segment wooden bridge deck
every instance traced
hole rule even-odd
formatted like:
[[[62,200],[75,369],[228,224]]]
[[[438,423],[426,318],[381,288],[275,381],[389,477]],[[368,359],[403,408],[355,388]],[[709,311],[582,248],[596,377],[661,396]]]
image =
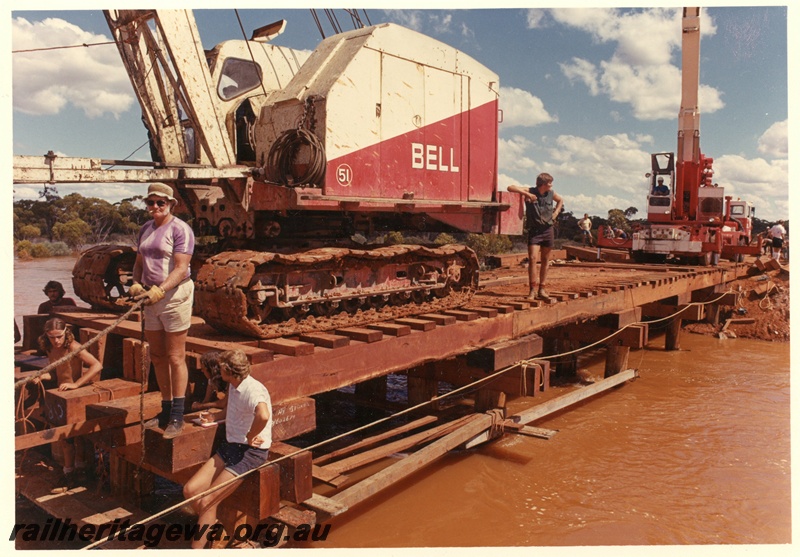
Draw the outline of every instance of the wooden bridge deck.
[[[404,372],[408,375],[408,405],[431,398],[438,379],[461,385],[499,369],[507,361],[536,357],[543,352],[541,335],[573,326],[566,338],[586,340],[635,322],[644,307],[664,314],[694,301],[705,301],[725,290],[727,283],[747,273],[744,265],[698,268],[599,263],[567,263],[554,265],[550,270],[551,301],[526,301],[526,276],[492,276],[482,279],[482,288],[467,308],[321,333],[270,340],[258,340],[220,335],[198,320],[192,327],[187,345],[192,368],[197,369],[197,355],[209,350],[244,349],[251,362],[253,375],[270,389],[273,402],[282,414],[280,440],[315,428],[314,400],[309,397],[351,385],[363,386],[362,400],[386,395],[374,381],[391,373]],[[519,388],[521,378],[534,386],[532,392],[547,388],[550,369],[546,363],[529,379],[524,372],[475,396],[475,408],[465,416],[428,417],[423,430],[411,434],[411,426],[398,426],[364,442],[364,451],[355,455],[345,450],[333,457],[334,446],[313,457],[310,451],[297,455],[293,446],[275,443],[275,456],[292,455],[281,466],[280,495],[267,512],[262,501],[238,518],[268,518],[293,523],[343,511],[455,447],[485,441],[497,434],[498,423],[506,423],[506,430],[537,435],[545,433],[524,425],[539,414],[532,409],[527,420],[516,421],[503,414],[505,395],[536,394]],[[183,483],[212,449],[213,437],[191,426],[173,442],[175,447],[161,447],[142,464],[142,436],[132,416],[136,408],[123,399],[90,405],[84,422],[17,437],[17,450],[51,441],[55,438],[97,432],[105,419],[112,432],[126,432],[117,438],[105,431],[101,441],[112,448],[118,467],[133,470],[139,462],[144,470]],[[117,326],[95,349],[100,358],[122,358],[125,378],[137,382],[143,357],[140,322],[128,321]],[[417,448],[415,456],[387,468],[392,470],[352,485],[347,472],[391,454],[398,445],[402,451]],[[108,327],[116,318],[110,314],[81,310],[58,314],[80,329],[82,342]],[[646,342],[646,325],[624,342],[637,348]],[[532,407],[543,411],[561,405],[548,394]],[[484,370],[470,358],[483,349],[492,354]],[[342,489],[329,497],[312,492],[312,481],[328,491]],[[181,446],[203,449],[191,458],[179,454]],[[567,397],[565,404],[593,393],[579,389]],[[148,416],[156,411],[157,402],[149,392],[146,406]],[[38,367],[30,357],[21,355],[19,364]],[[124,473],[117,480],[117,489],[129,482]],[[590,281],[574,278],[581,273],[591,275]],[[148,431],[144,443],[152,445]]]

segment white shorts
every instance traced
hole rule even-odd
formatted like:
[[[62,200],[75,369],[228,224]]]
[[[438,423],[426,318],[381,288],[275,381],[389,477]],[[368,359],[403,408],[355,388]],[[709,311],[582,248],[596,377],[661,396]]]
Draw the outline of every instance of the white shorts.
[[[152,331],[181,332],[190,328],[193,304],[194,284],[191,279],[187,279],[175,288],[165,294],[165,298],[154,304],[144,306],[145,330]]]

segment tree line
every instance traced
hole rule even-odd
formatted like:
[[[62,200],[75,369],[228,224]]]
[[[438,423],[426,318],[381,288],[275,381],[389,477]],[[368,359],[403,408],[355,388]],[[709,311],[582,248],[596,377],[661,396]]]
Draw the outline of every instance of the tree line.
[[[13,203],[13,233],[17,255],[38,257],[52,255],[66,255],[84,246],[112,242],[134,243],[140,228],[150,217],[145,209],[142,196],[136,196],[114,203],[95,197],[85,197],[76,192],[61,197],[53,186],[46,186],[37,200],[18,200]],[[433,238],[407,238],[398,231],[386,235],[383,241],[390,243],[410,242],[465,243],[474,249],[481,256],[508,251],[517,248],[524,249],[523,236],[516,238],[493,235],[469,234],[443,234]],[[645,219],[634,219],[638,211],[636,207],[630,207],[624,210],[615,208],[608,211],[607,217],[590,216],[595,235],[599,225],[605,225],[629,232]],[[561,243],[569,241],[581,241],[581,232],[576,222],[583,216],[564,210],[560,215],[556,224],[556,237]],[[767,230],[773,223],[755,217],[754,222],[754,234]]]
[[[45,242],[55,245],[58,252],[58,245],[63,244],[71,251],[75,251],[86,245],[105,243],[111,241],[126,241],[133,242],[140,228],[149,218],[142,201],[142,196],[136,196],[114,203],[95,197],[85,197],[78,193],[73,193],[61,197],[55,188],[47,186],[40,194],[40,198],[35,200],[24,199],[13,202],[13,233],[17,253],[24,251],[30,252],[38,244]],[[62,253],[51,253],[57,255]]]

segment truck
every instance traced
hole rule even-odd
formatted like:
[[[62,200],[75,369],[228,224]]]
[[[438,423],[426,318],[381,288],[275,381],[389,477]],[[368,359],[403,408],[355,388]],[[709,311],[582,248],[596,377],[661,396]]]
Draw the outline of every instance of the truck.
[[[105,10],[104,14],[140,105],[153,161],[138,162],[45,156],[14,156],[14,183],[163,182],[171,185],[204,247],[192,261],[196,287],[194,313],[218,330],[264,338],[335,327],[341,314],[356,322],[382,319],[387,308],[405,315],[466,304],[478,285],[478,262],[474,251],[463,245],[369,245],[362,240],[390,231],[423,232],[521,234],[523,210],[519,198],[497,188],[499,76],[464,53],[403,26],[387,23],[354,29],[325,38],[311,54],[279,46],[272,41],[286,28],[283,20],[255,29],[248,40],[228,40],[207,51],[203,48],[193,13],[188,10]],[[98,246],[86,251],[74,266],[73,283],[76,294],[93,307],[112,311],[124,307],[136,252],[129,246]]]
[[[700,9],[696,7],[683,8],[682,23],[682,94],[679,118],[677,153],[669,152],[651,154],[651,170],[645,175],[649,179],[647,199],[647,220],[635,229],[630,238],[622,240],[607,233],[607,227],[600,228],[597,246],[630,250],[632,258],[638,262],[664,262],[668,257],[687,264],[716,265],[722,256],[740,263],[746,254],[757,255],[761,252],[760,242],[752,243],[752,221],[756,211],[751,203],[724,195],[724,188],[713,182],[713,159],[701,153],[699,140],[700,116],[698,99],[699,83]]]

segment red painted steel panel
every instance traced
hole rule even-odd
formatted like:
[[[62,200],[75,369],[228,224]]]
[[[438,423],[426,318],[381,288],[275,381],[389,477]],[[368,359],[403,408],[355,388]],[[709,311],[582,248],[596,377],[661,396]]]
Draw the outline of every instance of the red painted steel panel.
[[[460,182],[468,172],[470,187],[470,200],[491,201],[497,182],[496,162],[497,112],[497,100],[476,108],[343,156],[327,162],[325,194],[359,197],[385,197],[402,199],[404,195],[413,194],[413,199],[464,201]],[[469,160],[461,160],[466,137]],[[468,133],[461,128],[469,126]]]

